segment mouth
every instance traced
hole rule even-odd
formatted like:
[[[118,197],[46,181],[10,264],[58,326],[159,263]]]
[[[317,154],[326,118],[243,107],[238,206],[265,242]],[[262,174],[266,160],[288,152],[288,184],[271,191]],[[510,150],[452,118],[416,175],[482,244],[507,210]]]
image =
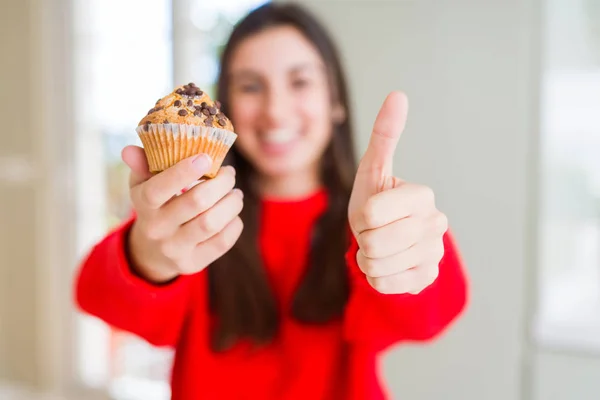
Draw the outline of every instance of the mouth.
[[[302,136],[297,131],[284,129],[279,130],[275,130],[261,135],[260,140],[261,146],[264,152],[273,155],[278,155],[286,153],[292,150],[294,146]]]

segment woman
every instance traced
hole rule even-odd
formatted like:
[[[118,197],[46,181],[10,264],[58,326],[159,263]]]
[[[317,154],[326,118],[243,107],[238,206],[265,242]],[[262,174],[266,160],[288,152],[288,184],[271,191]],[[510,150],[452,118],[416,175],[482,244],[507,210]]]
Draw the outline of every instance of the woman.
[[[393,153],[405,123],[408,101],[400,92],[388,95],[376,119],[368,148],[356,171],[353,154],[349,104],[342,70],[332,42],[314,18],[298,6],[269,4],[257,9],[237,25],[224,51],[217,94],[226,113],[231,117],[239,137],[218,177],[173,197],[207,171],[208,159],[203,155],[184,161],[155,176],[150,175],[142,149],[132,146],[123,150],[123,160],[131,169],[131,196],[137,215],[99,243],[84,262],[78,281],[77,300],[82,309],[121,329],[135,333],[151,343],[176,348],[172,382],[172,399],[384,399],[376,368],[379,355],[390,346],[402,341],[428,340],[440,334],[465,306],[466,287],[460,259],[447,229],[446,217],[436,209],[431,189],[405,182],[392,175]]]

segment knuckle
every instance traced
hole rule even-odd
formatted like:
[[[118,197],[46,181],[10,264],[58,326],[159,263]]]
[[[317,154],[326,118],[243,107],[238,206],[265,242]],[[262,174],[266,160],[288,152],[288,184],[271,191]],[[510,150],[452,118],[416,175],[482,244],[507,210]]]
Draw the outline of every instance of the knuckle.
[[[215,240],[215,245],[219,253],[224,253],[228,251],[232,246],[233,245],[231,237],[231,235],[228,235],[225,231],[218,236],[216,242]]]
[[[369,278],[368,280],[370,285],[378,292],[384,294],[388,294],[389,292],[389,286],[385,278]]]
[[[369,258],[374,258],[376,254],[377,250],[377,243],[373,237],[372,232],[363,232],[358,236],[358,240],[359,246],[365,256]]]
[[[439,269],[435,266],[429,266],[425,267],[421,267],[420,275],[420,279],[419,279],[414,283],[418,286],[414,289],[416,290],[421,291],[432,284],[437,278],[439,274]]]
[[[161,205],[158,200],[158,194],[155,186],[147,183],[141,185],[140,194],[141,200],[147,207],[152,208],[157,208]]]
[[[223,193],[227,193],[234,188],[236,180],[233,172],[233,167],[229,166],[224,166],[222,170],[211,182],[213,189]]]
[[[362,218],[364,222],[367,227],[372,227],[377,226],[377,210],[372,199],[368,199],[362,209]]]
[[[424,280],[424,288],[429,286],[435,282],[439,275],[439,270],[436,265],[426,269]]]
[[[240,217],[236,217],[230,229],[225,229],[220,236],[222,236],[221,243],[221,251],[224,253],[230,250],[234,246],[242,232],[243,228],[243,223]]]
[[[367,276],[374,277],[378,277],[376,264],[375,260],[369,258],[364,256],[360,250],[357,254],[357,262],[362,272]]]
[[[419,198],[423,201],[427,202],[427,204],[435,204],[435,194],[432,188],[422,185],[418,185],[417,188],[419,194]]]
[[[208,212],[201,217],[200,222],[200,228],[206,233],[211,235],[217,232],[219,226],[218,219],[214,213]]]
[[[197,189],[190,192],[191,196],[191,207],[198,210],[204,210],[208,208],[208,201],[206,196],[201,189],[201,187],[197,187],[194,189]]]
[[[173,245],[170,241],[162,241],[157,245],[159,246],[159,250],[162,255],[171,260],[175,260],[176,258],[176,253],[175,249]]]
[[[433,252],[433,260],[437,263],[439,263],[443,258],[445,253],[445,249],[443,243],[444,242],[440,240],[434,247]]]
[[[444,213],[440,212],[439,211],[435,219],[435,221],[436,232],[438,232],[441,234],[444,234],[448,229],[449,221],[448,223],[448,218]]]

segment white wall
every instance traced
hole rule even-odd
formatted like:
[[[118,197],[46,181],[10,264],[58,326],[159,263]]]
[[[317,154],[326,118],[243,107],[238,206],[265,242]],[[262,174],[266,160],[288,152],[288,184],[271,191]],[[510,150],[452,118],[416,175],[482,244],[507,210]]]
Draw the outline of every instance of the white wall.
[[[408,93],[410,101],[409,123],[397,154],[396,173],[404,177],[431,185],[436,189],[440,206],[449,216],[462,248],[472,283],[472,304],[462,320],[439,342],[426,348],[403,346],[385,358],[385,373],[395,398],[417,400],[462,399],[510,400],[520,398],[526,387],[520,385],[525,354],[524,344],[526,308],[525,286],[530,276],[529,229],[533,220],[527,209],[534,194],[529,178],[537,158],[532,150],[537,130],[538,8],[533,0],[459,1],[338,1],[306,1],[325,22],[340,44],[349,74],[359,132],[359,149],[364,149],[377,110],[387,91],[400,88]]]
[[[532,398],[536,400],[597,400],[600,396],[600,357],[583,353],[573,354],[563,352],[559,353],[545,350],[536,353],[534,366]]]
[[[68,101],[70,88],[66,78],[72,73],[64,50],[69,47],[68,34],[69,8],[66,0],[20,0],[16,1],[4,1],[0,7],[0,59],[0,119],[2,126],[0,133],[0,380],[45,389],[53,389],[61,384],[64,369],[70,354],[64,346],[69,338],[66,334],[66,304],[71,304],[70,280],[65,279],[73,261],[69,226],[71,221],[62,217],[73,207],[69,200],[69,180],[70,141],[66,139],[71,131],[69,120],[72,116]]]

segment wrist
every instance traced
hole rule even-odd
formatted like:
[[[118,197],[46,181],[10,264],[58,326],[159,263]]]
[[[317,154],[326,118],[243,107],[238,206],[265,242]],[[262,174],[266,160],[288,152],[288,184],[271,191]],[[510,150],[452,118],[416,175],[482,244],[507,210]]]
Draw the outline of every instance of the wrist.
[[[135,220],[130,229],[126,234],[125,247],[125,253],[127,257],[130,270],[133,274],[153,284],[166,284],[178,277],[179,275],[175,270],[165,266],[161,266],[160,263],[144,256],[150,254],[148,246],[144,246],[143,238],[139,231],[139,227]]]

